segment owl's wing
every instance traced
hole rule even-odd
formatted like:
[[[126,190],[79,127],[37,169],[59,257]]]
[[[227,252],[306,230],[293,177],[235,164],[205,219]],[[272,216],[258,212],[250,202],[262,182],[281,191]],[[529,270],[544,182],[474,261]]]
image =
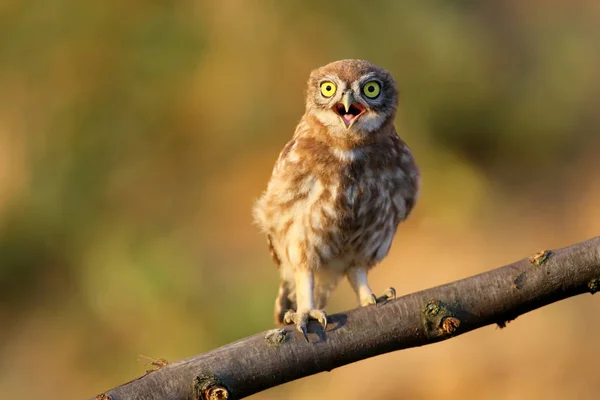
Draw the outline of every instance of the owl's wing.
[[[269,249],[270,255],[271,253],[272,258],[277,266],[278,268],[281,264],[281,263],[280,259],[275,250],[273,246],[272,241],[271,235],[268,234],[267,237],[267,241]]]
[[[277,176],[282,173],[286,166],[286,158],[296,143],[296,139],[291,139],[284,147],[280,153],[273,169],[271,180],[269,187],[262,197],[257,203],[254,210],[255,219],[264,231],[269,232],[268,222],[264,215],[264,208],[269,206],[272,193],[268,192],[273,180],[278,180]],[[270,253],[276,265],[279,267],[282,262],[273,245],[273,240],[271,234],[267,233],[267,241]]]
[[[405,190],[403,194],[406,206],[406,212],[405,219],[410,214],[413,209],[419,193],[420,181],[420,172],[411,151],[406,143],[399,137],[394,129],[393,133],[391,136],[394,148],[398,157],[399,168],[406,172],[405,180],[404,184]]]
[[[286,144],[280,153],[278,158],[274,166],[273,175],[275,175],[280,169],[284,168],[284,164],[287,156],[291,150],[294,146],[296,141],[293,139]],[[267,240],[269,248],[269,251],[277,267],[279,267],[281,263],[280,257],[277,254],[272,243],[271,235],[267,234]]]
[[[296,144],[296,140],[292,139],[286,144],[280,153],[278,158],[274,166],[273,174],[274,174],[283,167],[284,163],[286,162],[286,158],[292,149]]]

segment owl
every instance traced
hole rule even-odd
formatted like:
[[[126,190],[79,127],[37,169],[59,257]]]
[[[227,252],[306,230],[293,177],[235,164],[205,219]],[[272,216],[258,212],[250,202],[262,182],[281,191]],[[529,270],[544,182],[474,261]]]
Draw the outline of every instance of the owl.
[[[316,69],[309,76],[305,111],[291,140],[285,145],[276,162],[267,188],[253,208],[254,221],[266,235],[271,255],[278,267],[281,281],[275,304],[275,324],[293,324],[306,337],[307,322],[316,318],[326,329],[327,317],[324,309],[329,297],[341,280],[346,276],[357,297],[360,306],[367,306],[395,297],[395,290],[391,287],[378,300],[368,284],[367,273],[387,255],[399,223],[407,218],[415,203],[419,184],[419,172],[411,152],[397,134],[394,125],[398,96],[395,81],[389,72],[369,62],[361,60],[339,60]]]

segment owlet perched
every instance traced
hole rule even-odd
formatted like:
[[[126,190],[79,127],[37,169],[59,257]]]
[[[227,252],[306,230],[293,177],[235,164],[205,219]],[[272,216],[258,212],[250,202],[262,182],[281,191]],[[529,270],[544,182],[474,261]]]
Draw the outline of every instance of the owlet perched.
[[[394,126],[398,93],[394,79],[389,72],[364,60],[340,60],[314,70],[309,76],[305,112],[292,137],[280,153],[267,188],[254,207],[254,218],[266,235],[272,257],[280,269],[281,282],[275,305],[275,324],[292,323],[306,336],[306,327],[309,317],[317,320],[326,326],[327,318],[323,310],[330,295],[343,276],[347,277],[362,306],[376,304],[378,300],[368,285],[367,272],[386,256],[399,223],[407,218],[415,203],[419,184],[419,172],[409,149],[396,133]],[[395,289],[386,290],[386,298],[395,297]]]

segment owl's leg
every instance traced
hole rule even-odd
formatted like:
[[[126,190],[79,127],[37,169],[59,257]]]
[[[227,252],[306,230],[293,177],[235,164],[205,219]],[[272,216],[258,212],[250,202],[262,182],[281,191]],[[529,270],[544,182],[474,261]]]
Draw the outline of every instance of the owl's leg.
[[[347,276],[350,283],[358,298],[359,304],[364,307],[364,306],[375,305],[379,303],[385,302],[396,297],[395,289],[391,287],[387,289],[381,298],[377,298],[368,285],[367,274],[367,268],[363,267],[355,267],[349,269],[347,272]]]
[[[290,310],[284,315],[284,323],[294,323],[298,331],[302,332],[308,342],[307,331],[307,325],[309,318],[316,319],[322,324],[325,330],[327,323],[326,313],[322,310],[315,309],[314,300],[314,278],[313,271],[306,269],[297,269],[294,274],[296,295],[297,311]]]
[[[291,309],[296,307],[294,306],[293,301],[290,297],[292,293],[289,282],[282,278],[280,285],[278,293],[275,301],[274,314],[274,318],[276,326],[282,326],[284,323],[284,317],[286,312]]]

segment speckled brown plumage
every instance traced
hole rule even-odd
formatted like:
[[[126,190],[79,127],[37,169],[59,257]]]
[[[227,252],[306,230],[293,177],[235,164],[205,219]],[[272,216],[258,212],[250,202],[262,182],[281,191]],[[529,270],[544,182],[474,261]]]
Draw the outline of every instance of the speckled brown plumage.
[[[277,323],[295,322],[299,330],[304,331],[308,317],[327,323],[324,309],[328,297],[343,276],[347,276],[362,305],[374,304],[375,298],[367,282],[367,272],[387,255],[398,224],[408,216],[414,206],[418,190],[419,174],[410,150],[398,136],[393,125],[397,103],[397,90],[392,76],[386,71],[368,62],[359,60],[341,60],[312,71],[308,83],[306,110],[292,138],[283,149],[276,163],[266,191],[254,206],[255,221],[266,234],[273,259],[279,265],[282,281],[276,303],[275,318]],[[367,97],[367,90],[376,91],[376,84],[380,93],[374,98]],[[333,87],[336,92],[328,98],[324,95]]]

